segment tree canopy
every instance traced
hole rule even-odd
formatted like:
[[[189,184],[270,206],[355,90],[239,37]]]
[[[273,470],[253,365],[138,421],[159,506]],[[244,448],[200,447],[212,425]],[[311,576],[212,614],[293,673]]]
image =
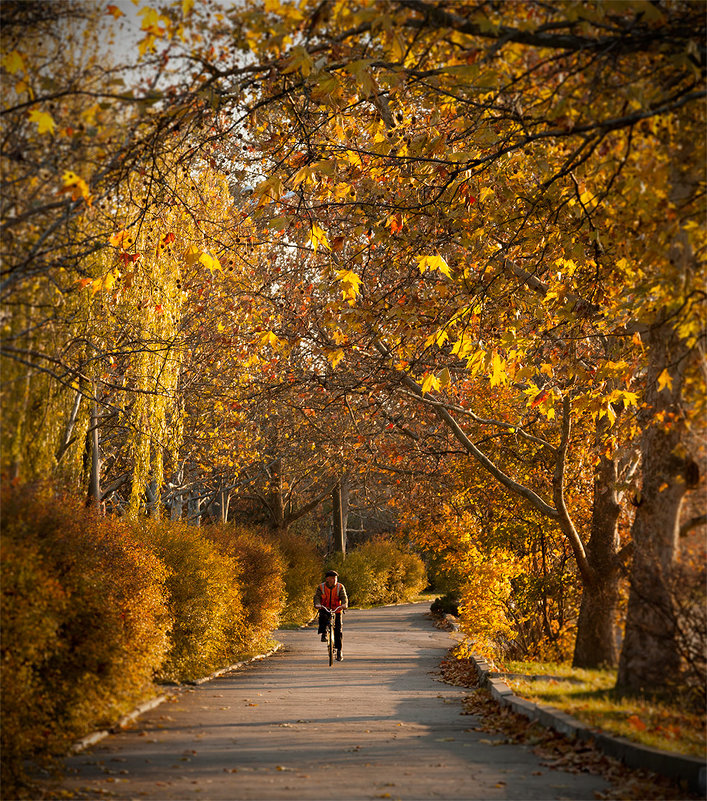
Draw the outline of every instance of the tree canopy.
[[[703,481],[705,246],[705,21],[699,4],[675,1],[516,3],[334,0],[227,5],[184,1],[138,10],[140,33],[129,53],[100,46],[124,12],[117,5],[6,3],[4,9],[2,144],[3,470],[22,480],[54,476],[121,513],[228,518],[229,500],[258,509],[280,531],[318,507],[344,479],[355,493],[392,501],[412,526],[444,515],[484,521],[477,537],[502,529],[508,507],[522,509],[538,529],[559,537],[583,590],[574,659],[579,664],[615,663],[621,576],[632,573],[618,683],[629,690],[665,682],[665,663],[681,666],[674,588],[682,533],[701,520],[690,500]]]

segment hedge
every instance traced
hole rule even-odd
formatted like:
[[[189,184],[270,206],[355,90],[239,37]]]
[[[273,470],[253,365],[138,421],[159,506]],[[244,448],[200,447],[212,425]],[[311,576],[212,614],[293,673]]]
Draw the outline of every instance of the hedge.
[[[370,606],[380,604],[402,603],[408,601],[420,593],[427,583],[425,565],[418,555],[404,551],[393,542],[383,539],[376,539],[361,545],[349,552],[344,559],[340,554],[334,554],[327,562],[327,567],[336,569],[339,574],[339,579],[346,587],[350,604],[358,606]]]
[[[170,623],[164,582],[167,574],[161,561],[132,535],[129,525],[122,520],[99,518],[70,498],[56,496],[49,489],[7,488],[2,491],[0,642],[2,665],[2,780],[5,793],[11,793],[21,780],[23,759],[64,752],[71,740],[94,727],[115,721],[151,692],[151,679],[168,652]]]

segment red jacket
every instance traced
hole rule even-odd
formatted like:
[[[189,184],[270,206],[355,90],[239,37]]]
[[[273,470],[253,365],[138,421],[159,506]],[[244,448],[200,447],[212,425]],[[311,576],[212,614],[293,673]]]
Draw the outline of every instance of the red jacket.
[[[314,607],[323,606],[331,610],[333,610],[340,606],[346,607],[348,603],[348,597],[344,585],[337,581],[330,589],[325,582],[321,584],[317,587],[314,599]]]

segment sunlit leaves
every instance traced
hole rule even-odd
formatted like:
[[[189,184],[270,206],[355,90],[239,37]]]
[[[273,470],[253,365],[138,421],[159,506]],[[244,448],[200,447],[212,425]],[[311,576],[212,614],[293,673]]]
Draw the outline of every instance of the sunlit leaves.
[[[421,273],[424,273],[428,270],[437,270],[449,278],[452,277],[449,266],[443,257],[437,253],[438,254],[417,257],[418,261],[418,266]]]
[[[435,391],[440,389],[440,380],[432,373],[427,373],[423,378],[421,385],[423,395],[431,391]]]
[[[312,247],[315,254],[320,246],[327,250],[331,249],[330,245],[325,232],[320,226],[314,223],[311,228],[309,233],[308,242]]]
[[[336,274],[342,285],[342,297],[350,303],[348,304],[353,304],[360,293],[361,278],[357,274],[350,270],[339,270]]]
[[[218,259],[208,252],[204,252],[199,256],[198,261],[212,274],[218,270],[223,270]]]
[[[658,377],[658,390],[663,391],[667,387],[668,390],[671,391],[673,386],[673,381],[672,377],[666,367]]]

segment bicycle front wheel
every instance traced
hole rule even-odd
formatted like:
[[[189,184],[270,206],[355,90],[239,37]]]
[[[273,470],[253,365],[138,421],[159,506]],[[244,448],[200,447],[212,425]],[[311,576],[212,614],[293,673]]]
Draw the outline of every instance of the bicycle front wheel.
[[[327,642],[328,652],[329,666],[333,666],[334,656],[334,640],[333,629],[331,621],[327,627]]]

